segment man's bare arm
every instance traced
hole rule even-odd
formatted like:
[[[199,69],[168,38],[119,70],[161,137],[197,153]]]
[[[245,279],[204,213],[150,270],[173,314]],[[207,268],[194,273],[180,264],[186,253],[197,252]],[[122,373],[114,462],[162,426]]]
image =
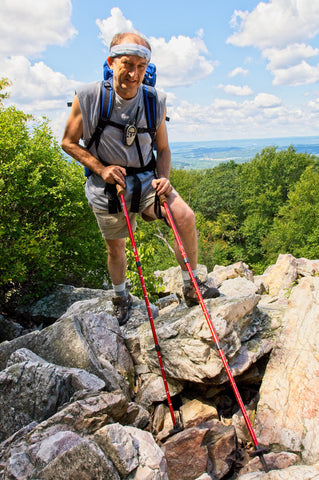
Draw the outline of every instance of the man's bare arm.
[[[153,180],[153,186],[157,191],[159,195],[163,194],[168,195],[172,190],[172,186],[170,185],[169,178],[171,163],[171,154],[168,142],[168,138],[165,120],[166,118],[166,112],[165,110],[162,121],[157,131],[156,136],[157,158],[156,166],[159,179]]]
[[[72,157],[97,174],[107,183],[117,183],[125,188],[125,178],[126,173],[124,168],[116,165],[105,166],[84,147],[79,144],[81,138],[83,133],[83,121],[79,101],[77,96],[75,96],[69,117],[67,121],[61,145],[63,150]]]

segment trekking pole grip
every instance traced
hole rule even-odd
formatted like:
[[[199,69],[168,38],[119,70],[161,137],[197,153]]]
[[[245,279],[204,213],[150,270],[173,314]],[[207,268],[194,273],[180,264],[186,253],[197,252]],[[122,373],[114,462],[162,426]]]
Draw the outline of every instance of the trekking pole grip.
[[[118,184],[116,184],[117,195],[119,196],[119,197],[125,193],[125,189]]]
[[[165,202],[166,203],[167,201],[167,197],[163,194],[162,193],[159,197],[160,201],[160,205],[163,206]]]

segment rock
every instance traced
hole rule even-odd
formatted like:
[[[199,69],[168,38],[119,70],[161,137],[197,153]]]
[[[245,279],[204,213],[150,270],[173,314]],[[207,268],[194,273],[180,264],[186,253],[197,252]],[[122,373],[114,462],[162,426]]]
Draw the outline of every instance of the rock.
[[[203,440],[209,429],[203,425],[201,429],[199,426],[184,431],[175,435],[164,444],[162,448],[166,457],[168,468],[168,474],[169,480],[192,480],[197,477],[206,472],[208,457],[207,448],[203,444]],[[190,456],[189,452],[193,452]]]
[[[248,429],[246,422],[242,413],[240,409],[232,416],[232,425],[234,426],[238,440],[238,441],[243,443],[247,443],[251,441],[251,436]],[[250,404],[245,406],[246,412],[250,422],[252,426],[255,420],[256,408],[256,402],[253,400]]]
[[[46,419],[55,414],[59,407],[68,401],[74,393],[71,383],[71,378],[70,374],[64,374],[57,369],[54,365],[47,363],[30,362],[30,361],[12,365],[0,373],[0,441],[2,441],[24,426],[25,426],[34,420],[39,421]]]
[[[48,325],[58,319],[67,311],[70,306],[79,301],[87,300],[95,298],[99,298],[107,300],[111,300],[111,299],[115,292],[101,289],[78,288],[70,285],[58,285],[51,293],[35,303],[29,310],[25,308],[24,309],[20,309],[21,313],[27,313],[32,316],[35,321],[43,322]]]
[[[12,340],[12,339],[17,337],[22,334],[23,328],[23,327],[16,322],[13,321],[9,319],[7,319],[2,315],[0,313],[0,343],[5,341],[6,340]]]
[[[297,264],[297,269],[298,275],[303,276],[313,276],[318,274],[319,270],[319,260],[311,260],[304,258],[300,258],[296,260]]]
[[[283,326],[280,336],[270,358],[261,387],[256,420],[256,431],[261,443],[265,445],[276,445],[278,449],[288,450],[301,454],[303,461],[308,464],[319,462],[319,408],[317,399],[319,388],[319,359],[318,355],[319,345],[319,277],[304,277],[297,286],[293,288],[283,320]]]
[[[232,426],[227,427],[217,420],[213,420],[189,429],[175,435],[165,442],[162,448],[164,450],[167,461],[169,480],[193,480],[205,473],[211,475],[214,479],[219,480],[228,473],[233,463],[236,447],[235,431]]]
[[[99,393],[86,395],[85,397],[70,403],[52,417],[46,421],[46,427],[57,424],[67,425],[68,428],[72,427],[73,431],[92,434],[104,425],[124,421],[127,417],[128,408],[129,404],[122,392],[107,393],[106,391]]]
[[[164,424],[164,420],[166,412],[169,412],[169,408],[164,405],[164,403],[161,403],[155,407],[154,410],[152,426],[152,432],[155,436],[156,435],[163,429]]]
[[[83,370],[68,368],[50,364],[26,349],[22,349],[13,353],[9,359],[7,368],[0,373],[0,433],[0,440],[2,440],[33,421],[41,421],[55,414],[62,405],[70,400],[74,393],[79,391],[96,392],[104,388],[105,384],[101,379]]]
[[[268,290],[270,295],[273,296],[278,295],[282,296],[287,295],[296,281],[298,276],[297,265],[296,258],[289,254],[284,255],[279,255],[276,264],[268,267],[262,276],[263,281],[268,285]]]
[[[60,478],[62,466],[66,469],[65,478],[72,478],[73,472],[71,462],[72,457],[80,466],[85,460],[92,469],[89,474],[84,465],[82,475],[100,475],[100,467],[107,478],[119,478],[110,461],[97,444],[92,442],[97,432],[101,432],[106,425],[118,424],[130,420],[134,420],[138,417],[138,413],[132,414],[129,404],[122,393],[117,394],[102,392],[95,394],[87,395],[86,397],[66,405],[58,412],[42,423],[30,425],[0,444],[0,456],[5,473],[4,480],[14,479],[18,480],[29,480],[37,478]],[[86,447],[92,456],[92,461],[88,460],[88,456],[84,454],[82,448]],[[83,454],[83,460],[77,459],[77,456]],[[85,478],[96,478],[94,476],[82,477]],[[78,470],[78,475],[82,472]]]
[[[220,357],[214,346],[212,335],[200,306],[188,309],[183,303],[172,312],[157,318],[155,324],[161,350],[162,357],[167,378],[182,383],[189,381],[197,383],[223,382],[227,380]],[[260,296],[252,295],[243,297],[229,299],[224,296],[206,301],[207,308],[225,353],[232,364],[236,375],[240,374],[259,358],[271,350],[273,344],[267,333],[267,319],[259,315],[255,308]],[[154,347],[154,340],[148,324],[142,324],[135,332],[131,332],[127,345],[136,365],[146,366],[149,371],[157,373],[159,369],[157,356]],[[265,329],[265,334],[260,333]]]
[[[98,444],[106,455],[110,458],[121,476],[127,476],[138,467],[138,452],[134,445],[132,437],[123,426],[116,422],[115,424],[107,425],[98,430],[94,435],[94,439]]]
[[[174,293],[166,296],[159,299],[156,303],[159,309],[159,315],[162,315],[171,311],[179,305],[180,301],[180,299],[177,294]]]
[[[182,286],[180,269],[169,272],[167,283],[172,293],[157,306],[151,307],[177,425],[185,424],[183,432],[174,431],[151,329],[144,301],[134,297],[129,322],[121,328],[112,314],[111,291],[78,291],[60,286],[60,301],[56,311],[64,312],[53,325],[0,343],[0,411],[0,430],[3,435],[0,445],[0,480],[81,479],[157,480],[260,479],[272,480],[295,479],[319,479],[318,381],[319,309],[319,260],[297,259],[290,255],[280,255],[276,263],[267,269],[263,275],[253,278],[250,269],[241,262],[225,267],[218,267],[209,275],[204,267],[199,274],[214,280],[223,294],[217,299],[204,300],[212,322],[210,328],[200,305],[189,309],[179,298]],[[248,458],[253,445],[212,337],[214,329],[243,398],[248,415],[261,445],[270,445],[271,452],[264,457],[270,470],[264,473],[259,458]],[[52,313],[59,295],[38,304],[35,319],[50,323],[57,313]]]
[[[181,269],[178,265],[178,267],[171,267],[164,271],[155,271],[154,274],[156,278],[162,278],[163,283],[162,285],[163,289],[163,293],[170,294],[176,294],[183,298],[183,283]],[[207,270],[206,266],[202,265],[198,265],[198,276],[201,281],[206,281],[208,277],[207,276]]]
[[[274,453],[270,452],[272,453],[264,454],[264,459],[266,463],[268,470],[282,470],[287,468],[298,463],[299,459],[297,455],[290,452],[286,452]],[[262,469],[262,465],[260,461],[259,457],[254,457],[241,471],[241,476],[247,473],[258,472]]]
[[[277,470],[270,471],[269,473],[261,472],[256,472],[244,474],[239,476],[237,480],[318,480],[319,474],[319,465],[310,466],[301,465],[297,466],[292,466],[285,469],[279,471]]]
[[[39,480],[64,480],[68,479],[89,480],[120,480],[120,477],[116,471],[111,461],[107,458],[99,447],[93,442],[87,439],[83,439],[82,441],[65,451],[55,458],[39,472],[38,476]]]
[[[180,409],[182,421],[184,428],[190,428],[197,425],[205,422],[212,419],[218,419],[218,414],[217,410],[215,406],[211,405],[207,402],[196,399],[194,399],[183,404]]]
[[[150,373],[151,374],[141,375],[140,379],[141,381],[141,385],[138,389],[136,394],[135,401],[140,405],[147,409],[149,409],[154,403],[158,402],[163,401],[167,398],[166,391],[164,385],[163,378],[158,375]],[[168,390],[171,397],[179,393],[183,390],[183,384],[178,382],[172,379],[167,381]]]
[[[130,425],[141,429],[145,429],[149,425],[151,418],[150,413],[145,409],[136,403],[134,402],[129,402],[127,410],[125,416],[121,418],[121,422],[126,425]]]
[[[96,376],[92,374],[90,374],[85,370],[74,368],[60,367],[62,366],[55,365],[56,371],[61,373],[63,375],[70,377],[71,385],[75,392],[80,390],[84,390],[87,392],[96,392],[102,390],[105,386],[105,382]],[[8,361],[8,367],[17,363],[28,362],[28,361],[40,363],[44,365],[49,363],[40,357],[27,349],[19,349],[13,353],[10,357]]]
[[[224,280],[219,289],[220,293],[230,298],[235,298],[253,295],[259,293],[259,287],[252,281],[244,277],[235,277],[237,278]]]
[[[130,395],[129,381],[134,377],[134,372],[132,360],[125,346],[117,320],[109,314],[84,313],[80,315],[65,316],[59,321],[41,331],[36,331],[0,345],[0,363],[2,370],[6,365],[8,359],[12,353],[21,348],[27,348],[50,363],[68,367],[76,367],[98,376],[104,381],[108,390],[113,391],[120,389],[124,391],[129,399]]]
[[[213,270],[213,272],[208,274],[208,277],[213,279],[218,287],[226,280],[233,279],[240,277],[243,277],[252,282],[254,281],[253,273],[249,268],[244,262],[238,262],[228,266],[222,266],[216,265]]]
[[[136,480],[170,480],[167,474],[167,469],[166,460],[163,452],[159,446],[155,442],[152,436],[149,432],[143,431],[130,426],[125,427],[127,432],[132,438],[134,447],[136,448],[139,460],[139,465],[131,479]]]

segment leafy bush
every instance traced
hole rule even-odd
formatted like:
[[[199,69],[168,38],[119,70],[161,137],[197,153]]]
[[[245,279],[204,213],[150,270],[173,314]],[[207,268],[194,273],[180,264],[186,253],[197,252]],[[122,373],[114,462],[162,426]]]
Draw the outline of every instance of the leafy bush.
[[[3,302],[7,290],[29,291],[32,296],[40,295],[54,282],[71,283],[75,285],[102,286],[105,274],[106,256],[104,243],[98,230],[94,217],[87,204],[83,187],[84,182],[83,169],[78,165],[65,157],[53,136],[47,120],[36,122],[30,117],[13,107],[4,108],[0,103],[0,232],[1,246],[0,269],[0,285]]]
[[[156,254],[155,248],[150,243],[145,241],[145,234],[141,231],[137,231],[134,235],[139,260],[140,260],[143,279],[148,297],[150,301],[156,301],[162,289],[162,279],[154,277],[154,258]],[[136,261],[130,239],[127,239],[126,251],[127,263],[127,277],[130,281],[132,285],[132,293],[138,297],[143,298],[144,293],[141,285],[141,281],[137,267]]]

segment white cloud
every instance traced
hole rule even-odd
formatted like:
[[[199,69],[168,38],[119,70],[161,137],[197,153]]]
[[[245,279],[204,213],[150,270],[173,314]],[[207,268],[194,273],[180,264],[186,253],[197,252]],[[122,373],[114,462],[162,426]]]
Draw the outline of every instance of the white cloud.
[[[253,94],[253,90],[248,86],[247,85],[243,86],[229,85],[222,85],[222,84],[217,87],[222,88],[223,88],[224,92],[229,95],[242,96],[248,96]]]
[[[234,69],[227,75],[232,78],[233,77],[240,75],[244,75],[244,76],[248,74],[248,70],[241,67],[238,67]]]
[[[316,49],[309,45],[304,44],[293,44],[289,45],[285,48],[281,49],[275,48],[268,48],[263,51],[263,56],[269,60],[269,69],[273,71],[280,68],[288,68],[297,65],[304,60],[319,55],[319,50],[317,47]]]
[[[109,46],[113,37],[116,33],[127,32],[134,32],[139,33],[136,29],[135,30],[131,21],[126,19],[119,7],[115,7],[111,9],[111,16],[103,20],[97,19],[96,23],[100,30],[99,38],[101,38],[104,45]]]
[[[261,49],[263,57],[269,60],[267,68],[274,76],[273,85],[300,85],[318,82],[318,66],[311,66],[306,60],[319,54],[319,49],[305,43],[319,34],[319,1],[307,0],[269,0],[269,2],[260,2],[252,12],[235,10],[231,23],[237,31],[226,40],[236,46],[253,46]]]
[[[308,105],[310,108],[312,112],[318,112],[319,114],[319,98],[315,99],[317,100],[313,100],[309,101]]]
[[[158,38],[152,37],[148,38],[152,48],[152,62],[156,64],[158,73],[157,80],[157,85],[161,88],[190,85],[201,79],[206,77],[212,73],[216,64],[206,58],[208,51],[203,39],[203,31],[201,28],[194,37],[187,37],[182,35],[174,36],[168,41],[163,38]],[[111,9],[111,16],[103,20],[97,20],[97,24],[100,30],[100,37],[105,45],[109,45],[114,34],[125,31],[138,32],[134,28],[132,22],[126,19],[121,11],[117,6]]]
[[[280,106],[282,102],[280,98],[274,95],[266,93],[260,93],[255,97],[254,102],[254,104],[259,108],[272,108]]]
[[[205,105],[193,104],[175,99],[174,105],[169,106],[168,113],[172,120],[168,123],[170,141],[182,141],[186,138],[190,141],[210,139],[259,138],[284,136],[317,135],[317,127],[319,120],[319,98],[299,108],[283,104],[279,97],[261,92],[253,98],[240,101],[233,101],[217,98],[212,103]]]
[[[74,37],[77,33],[70,21],[72,7],[71,0],[10,0],[0,2],[0,55],[35,55],[45,50],[47,45],[63,45],[68,40]]]
[[[71,101],[74,95],[74,91],[80,83],[69,79],[60,72],[55,72],[41,61],[32,65],[29,60],[22,56],[17,56],[0,60],[0,70],[2,75],[10,79],[13,83],[11,90],[11,100],[20,108],[29,113],[33,112],[50,111],[66,108],[66,102]]]
[[[228,38],[227,42],[239,46],[253,46],[261,48],[275,47],[282,48],[289,44],[311,39],[319,33],[319,2],[312,0],[271,0],[267,3],[261,1],[252,12],[236,10],[233,15],[231,25],[239,30]]]
[[[301,63],[295,66],[281,69],[277,69],[272,72],[274,74],[274,78],[273,85],[285,85],[296,86],[315,83],[319,82],[319,65],[313,66],[304,61],[301,62]]]
[[[199,80],[208,76],[213,72],[215,63],[204,57],[208,52],[204,42],[200,36],[194,37],[193,38],[180,35],[177,37],[172,37],[168,42],[163,38],[158,38],[152,37],[149,39],[152,49],[152,60],[156,65],[158,69],[158,83],[162,88],[169,87],[183,86],[192,84]]]
[[[317,47],[316,49],[309,45],[301,44],[292,44],[283,49],[272,48],[263,50],[263,56],[269,60],[267,67],[268,71],[269,69],[274,76],[273,85],[287,85],[294,86],[314,83],[318,81],[319,69],[319,65],[315,66],[311,66],[306,60],[319,54],[319,50]]]

